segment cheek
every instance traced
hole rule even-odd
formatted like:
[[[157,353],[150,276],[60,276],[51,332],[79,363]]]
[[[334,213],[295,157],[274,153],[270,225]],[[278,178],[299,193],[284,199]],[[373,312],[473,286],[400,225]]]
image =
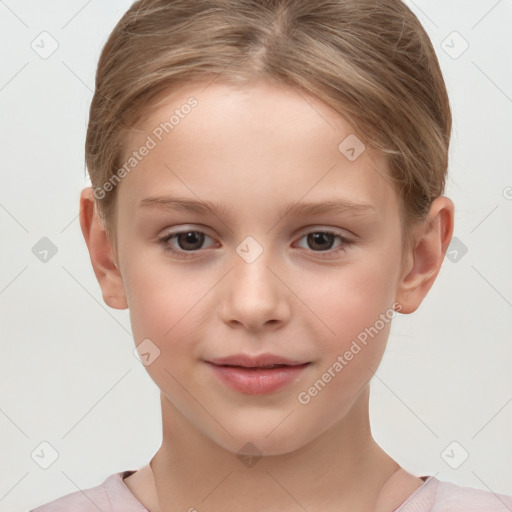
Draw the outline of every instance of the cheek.
[[[183,405],[187,403],[187,397],[178,383],[184,381],[184,375],[190,378],[196,357],[197,348],[202,336],[201,326],[206,315],[205,304],[200,298],[209,290],[205,285],[195,287],[193,281],[181,273],[166,271],[156,265],[150,266],[147,259],[146,264],[137,271],[130,273],[128,298],[131,325],[135,344],[139,345],[145,340],[151,340],[152,354],[158,354],[144,368],[158,387]],[[192,385],[189,379],[187,386]]]
[[[395,315],[393,308],[394,296],[393,282],[396,272],[396,265],[392,265],[393,257],[388,259],[376,257],[371,263],[366,259],[333,272],[320,274],[307,283],[303,282],[302,292],[311,308],[318,316],[321,321],[308,322],[310,327],[315,323],[315,342],[323,357],[318,363],[314,378],[302,387],[302,400],[297,396],[297,401],[303,406],[312,407],[310,411],[325,418],[326,422],[333,421],[332,411],[337,410],[336,418],[342,417],[378,368],[384,352],[392,321]]]
[[[171,280],[161,279],[154,283],[146,276],[138,282],[132,281],[130,285],[131,295],[129,299],[130,315],[134,335],[146,337],[154,337],[164,344],[168,343],[172,338],[177,338],[192,325],[198,325],[201,308],[199,303],[202,294],[197,290],[193,290],[190,283],[186,286]]]
[[[216,280],[210,276],[207,280],[202,272],[200,276],[197,270],[187,269],[185,265],[178,267],[175,263],[171,264],[161,256],[153,258],[144,257],[134,258],[126,262],[126,273],[128,277],[125,285],[134,340],[137,345],[144,339],[149,339],[155,343],[161,352],[156,366],[165,365],[168,369],[178,366],[195,357],[197,348],[204,333],[203,327],[211,316],[211,297],[208,292],[214,287]]]
[[[305,407],[309,414],[318,415],[326,427],[345,416],[356,399],[377,370],[384,353],[393,318],[396,314],[388,300],[387,290],[385,286],[380,290],[373,286],[362,289],[358,286],[353,289],[346,280],[347,287],[334,289],[335,284],[330,285],[330,295],[322,300],[320,295],[315,303],[320,315],[329,329],[323,327],[317,328],[316,340],[318,349],[322,356],[311,379],[302,386],[301,393],[296,397],[299,407]]]
[[[164,333],[171,328],[174,323],[174,317],[179,314],[173,295],[169,293],[167,281],[168,277],[162,272],[150,261],[143,262],[135,258],[130,258],[125,261],[125,276],[124,283],[128,305],[133,335],[136,343],[146,338],[161,338]]]
[[[298,294],[303,298],[303,302],[315,313],[323,326],[318,332],[330,347],[342,349],[346,343],[357,337],[364,329],[373,326],[383,313],[391,316],[395,295],[396,266],[385,265],[382,259],[373,262],[363,261],[339,269],[313,275],[302,281]]]

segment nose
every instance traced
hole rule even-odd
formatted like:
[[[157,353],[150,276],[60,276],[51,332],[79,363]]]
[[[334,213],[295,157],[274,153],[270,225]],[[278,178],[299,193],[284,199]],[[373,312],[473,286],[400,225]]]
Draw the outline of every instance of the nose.
[[[220,313],[223,321],[234,328],[244,328],[254,332],[264,329],[276,329],[282,327],[290,318],[290,308],[287,298],[287,290],[278,271],[264,252],[257,260],[249,263],[240,258],[235,254],[239,261],[235,260],[235,266],[224,283],[223,298],[220,307]]]

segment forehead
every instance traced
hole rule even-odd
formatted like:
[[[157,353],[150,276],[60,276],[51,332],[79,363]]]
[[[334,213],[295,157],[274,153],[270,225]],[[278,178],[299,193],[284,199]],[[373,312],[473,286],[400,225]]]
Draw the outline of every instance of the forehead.
[[[182,87],[160,97],[129,137],[124,160],[144,146],[150,147],[121,185],[132,200],[156,193],[163,193],[166,186],[197,196],[230,194],[232,202],[236,199],[257,203],[256,198],[279,199],[285,196],[297,200],[306,195],[311,199],[324,193],[349,192],[356,199],[387,203],[394,192],[387,179],[387,164],[384,157],[362,144],[345,118],[318,99],[295,88],[262,80],[251,85],[235,86],[219,81],[197,83]]]

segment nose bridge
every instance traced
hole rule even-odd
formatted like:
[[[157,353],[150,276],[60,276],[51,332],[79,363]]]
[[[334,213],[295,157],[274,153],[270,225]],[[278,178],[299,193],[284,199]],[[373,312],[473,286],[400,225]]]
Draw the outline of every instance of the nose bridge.
[[[254,297],[268,295],[276,291],[276,278],[269,269],[276,263],[267,241],[260,243],[254,237],[250,236],[244,239],[236,248],[235,268],[232,277],[233,281],[232,286],[236,287],[240,286],[250,296]],[[250,293],[252,288],[253,293]]]
[[[228,288],[223,297],[222,311],[223,321],[230,323],[240,323],[251,329],[255,329],[269,322],[274,324],[278,321],[284,321],[287,317],[289,311],[286,302],[286,295],[283,286],[273,273],[277,272],[273,267],[278,265],[273,257],[273,251],[263,245],[253,237],[247,237],[236,248],[236,254],[234,254],[234,266],[227,284]]]

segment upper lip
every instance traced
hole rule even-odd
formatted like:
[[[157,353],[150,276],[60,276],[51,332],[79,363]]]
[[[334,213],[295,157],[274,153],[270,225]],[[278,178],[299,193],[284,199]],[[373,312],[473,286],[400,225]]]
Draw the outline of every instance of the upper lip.
[[[255,368],[277,365],[298,366],[307,363],[306,361],[291,360],[284,357],[272,354],[249,355],[247,354],[237,354],[231,356],[220,358],[210,359],[206,361],[216,365],[238,366],[242,367]]]

